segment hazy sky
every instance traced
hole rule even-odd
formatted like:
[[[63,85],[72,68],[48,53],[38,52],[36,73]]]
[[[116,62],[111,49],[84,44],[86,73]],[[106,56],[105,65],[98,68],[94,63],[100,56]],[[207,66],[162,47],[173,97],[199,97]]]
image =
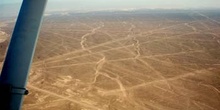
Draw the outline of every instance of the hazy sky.
[[[191,8],[216,8],[220,7],[220,0],[47,0],[49,1],[48,6],[49,8],[47,9],[61,9],[81,10],[93,10],[112,9],[127,9],[136,8],[134,9],[141,8],[169,8],[167,9],[174,8],[182,8],[186,9]],[[13,3],[20,2],[23,0],[1,0],[0,3],[0,4],[7,3]],[[58,4],[56,3],[59,2]]]

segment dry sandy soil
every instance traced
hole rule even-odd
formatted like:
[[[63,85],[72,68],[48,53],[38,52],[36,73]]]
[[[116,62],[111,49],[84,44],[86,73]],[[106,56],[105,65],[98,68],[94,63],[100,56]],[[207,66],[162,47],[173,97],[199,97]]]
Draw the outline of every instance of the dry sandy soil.
[[[96,12],[79,14],[69,13],[54,14],[45,17],[37,47],[27,87],[30,91],[29,95],[24,98],[23,110],[219,110],[220,108],[220,13],[217,11],[194,11],[172,10],[145,10],[147,11],[139,10],[141,11],[121,12]],[[12,23],[2,28],[10,35]]]

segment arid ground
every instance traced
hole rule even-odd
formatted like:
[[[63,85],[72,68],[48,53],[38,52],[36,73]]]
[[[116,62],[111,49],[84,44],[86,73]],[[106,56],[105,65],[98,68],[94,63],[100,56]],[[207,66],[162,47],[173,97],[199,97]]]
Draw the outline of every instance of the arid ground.
[[[30,72],[29,82],[27,86],[30,92],[25,98],[23,106],[23,110],[220,110],[220,12],[213,10],[194,10],[139,10],[137,11],[123,11],[101,12],[78,13],[64,12],[49,14],[45,16],[36,50],[32,68]],[[1,50],[1,62],[4,58],[4,54],[9,40],[1,40],[11,34],[14,22],[3,25],[6,20],[1,24],[0,42]]]

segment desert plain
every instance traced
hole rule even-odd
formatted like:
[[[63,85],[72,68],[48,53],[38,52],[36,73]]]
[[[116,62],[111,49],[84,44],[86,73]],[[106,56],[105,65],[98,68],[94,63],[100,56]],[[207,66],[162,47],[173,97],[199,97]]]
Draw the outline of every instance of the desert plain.
[[[220,110],[220,12],[217,10],[137,10],[135,11],[106,11],[82,13],[64,12],[58,12],[45,15],[37,45],[27,87],[31,93],[25,97],[22,109],[25,110]],[[3,62],[5,54],[14,25],[14,21],[9,19],[1,20],[0,46],[1,50],[0,60]]]

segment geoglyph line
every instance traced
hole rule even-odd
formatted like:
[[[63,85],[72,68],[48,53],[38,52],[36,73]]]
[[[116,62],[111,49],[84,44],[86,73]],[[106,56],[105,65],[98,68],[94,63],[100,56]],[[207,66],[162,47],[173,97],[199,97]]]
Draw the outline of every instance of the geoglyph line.
[[[96,110],[103,110],[103,109],[98,107],[94,105],[92,105],[85,103],[78,101],[80,100],[75,100],[71,98],[61,95],[51,92],[47,90],[42,89],[29,84],[28,86],[27,84],[27,87],[41,92],[51,95],[55,96],[59,98],[67,100],[80,105],[86,107]]]
[[[103,43],[90,47],[86,48],[88,49],[91,49],[105,45],[117,42],[130,38],[133,38],[130,36],[128,36],[124,38],[118,38],[120,39],[110,41]],[[55,59],[59,57],[61,57],[65,55],[68,55],[79,52],[82,52],[84,50],[80,50],[71,52],[65,54],[50,58],[46,59],[47,60]],[[185,23],[182,23],[178,24],[166,27],[153,30],[151,31],[155,31],[162,30],[170,28],[184,24]],[[153,34],[148,34],[151,35]]]

